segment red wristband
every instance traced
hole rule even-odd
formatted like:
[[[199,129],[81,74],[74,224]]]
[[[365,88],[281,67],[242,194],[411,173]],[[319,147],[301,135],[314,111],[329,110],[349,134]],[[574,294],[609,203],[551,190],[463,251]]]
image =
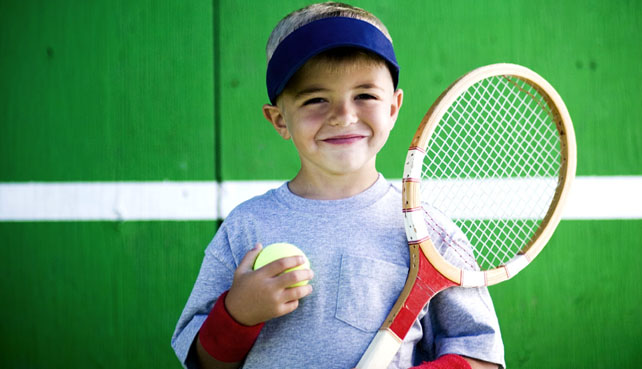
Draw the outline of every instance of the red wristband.
[[[225,291],[218,299],[199,331],[199,339],[204,349],[215,359],[224,362],[239,362],[243,360],[252,347],[265,323],[262,323],[253,326],[246,326],[239,323],[232,317],[226,309],[224,302],[228,291]]]
[[[425,362],[418,366],[413,369],[471,369],[470,365],[462,356],[455,354],[446,354],[433,361],[429,362]]]

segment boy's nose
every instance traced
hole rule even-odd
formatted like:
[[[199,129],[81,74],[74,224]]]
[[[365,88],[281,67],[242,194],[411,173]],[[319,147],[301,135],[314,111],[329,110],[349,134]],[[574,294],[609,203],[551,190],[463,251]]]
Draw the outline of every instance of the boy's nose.
[[[358,119],[354,109],[352,109],[349,103],[338,103],[334,108],[331,116],[329,120],[329,124],[335,126],[346,126],[355,123]]]

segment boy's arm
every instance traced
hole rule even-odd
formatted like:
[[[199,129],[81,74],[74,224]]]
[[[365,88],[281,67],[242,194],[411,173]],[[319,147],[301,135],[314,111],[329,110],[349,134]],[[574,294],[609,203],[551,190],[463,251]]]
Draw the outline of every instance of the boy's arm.
[[[239,367],[257,339],[265,321],[290,313],[298,307],[298,300],[312,292],[312,287],[308,285],[289,288],[292,284],[311,279],[313,275],[311,270],[296,270],[285,274],[284,271],[295,267],[305,262],[300,256],[288,257],[277,260],[255,271],[252,266],[256,257],[261,250],[261,245],[257,244],[255,248],[251,250],[244,256],[235,272],[231,288],[219,297],[202,326],[193,344],[200,366],[204,368],[234,368]]]

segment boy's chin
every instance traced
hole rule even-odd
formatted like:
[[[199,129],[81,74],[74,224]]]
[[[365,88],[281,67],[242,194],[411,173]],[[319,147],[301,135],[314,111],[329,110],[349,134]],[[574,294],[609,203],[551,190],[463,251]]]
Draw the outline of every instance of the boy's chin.
[[[363,175],[367,175],[372,173],[376,173],[376,168],[374,165],[374,161],[365,161],[367,162],[359,161],[343,161],[345,162],[336,163],[327,169],[336,176],[346,176]]]

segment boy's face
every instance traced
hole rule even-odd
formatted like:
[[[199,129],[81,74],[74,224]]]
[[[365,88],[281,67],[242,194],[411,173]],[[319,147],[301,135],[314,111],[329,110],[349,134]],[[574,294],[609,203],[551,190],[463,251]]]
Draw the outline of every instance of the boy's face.
[[[331,61],[324,59],[313,59],[305,64],[295,75],[279,98],[276,106],[264,105],[264,114],[284,139],[292,139],[300,157],[303,172],[310,173],[337,175],[361,172],[371,174],[375,167],[376,155],[385,143],[396,120],[403,96],[401,90],[394,91],[392,79],[389,71],[384,63],[379,63],[362,57],[355,60],[343,61]]]

